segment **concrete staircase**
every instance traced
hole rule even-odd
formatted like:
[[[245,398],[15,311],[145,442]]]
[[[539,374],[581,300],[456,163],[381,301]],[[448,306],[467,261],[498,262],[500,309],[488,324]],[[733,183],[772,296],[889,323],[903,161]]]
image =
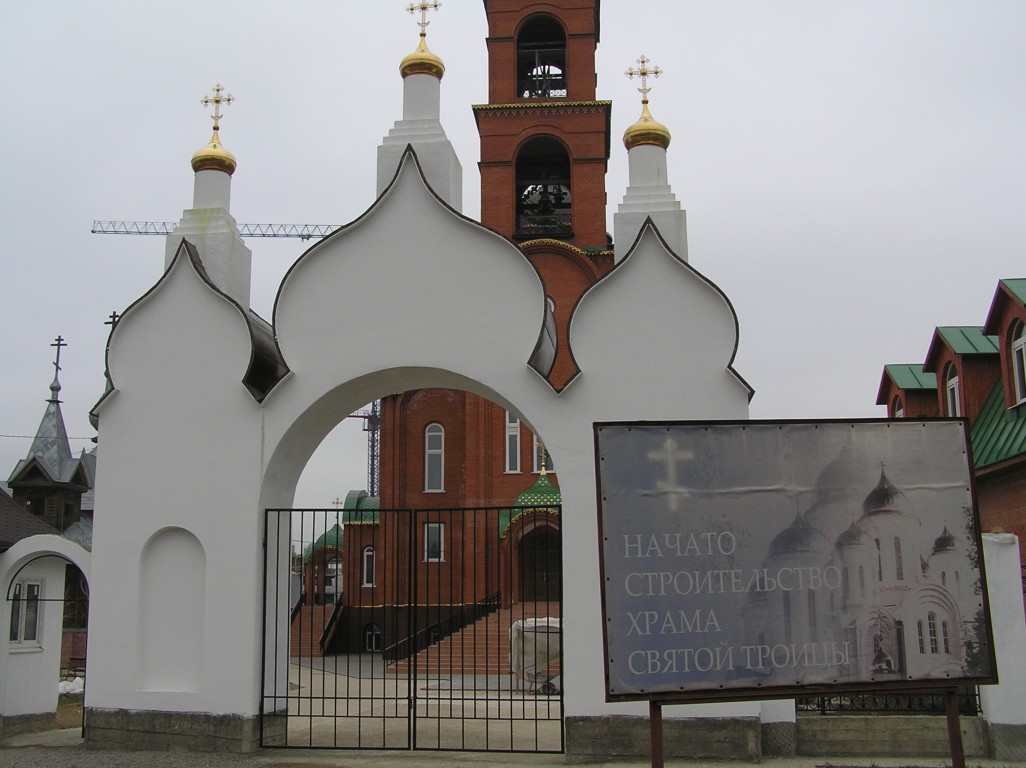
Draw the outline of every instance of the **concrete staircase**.
[[[510,656],[511,650],[510,629],[513,623],[521,619],[547,617],[559,618],[559,607],[558,603],[519,603],[510,608],[502,608],[482,618],[458,632],[419,652],[415,657],[418,674],[447,675],[507,675],[511,673]],[[407,674],[414,660],[403,660],[391,666],[388,671],[398,674]]]
[[[290,627],[290,657],[322,657],[319,640],[325,626],[331,615],[334,605],[303,605],[297,614]]]

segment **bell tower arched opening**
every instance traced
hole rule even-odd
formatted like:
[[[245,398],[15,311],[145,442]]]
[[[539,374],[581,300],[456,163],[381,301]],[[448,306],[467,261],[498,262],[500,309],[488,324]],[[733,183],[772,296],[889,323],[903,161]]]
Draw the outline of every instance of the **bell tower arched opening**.
[[[517,37],[517,88],[519,98],[566,98],[568,91],[566,65],[567,52],[566,35],[561,25],[553,17],[543,15],[533,17],[524,24]]]
[[[524,240],[544,238],[562,239],[573,237],[572,210],[571,165],[567,149],[557,140],[548,136],[540,136],[529,141],[519,151],[516,161],[516,239]]]

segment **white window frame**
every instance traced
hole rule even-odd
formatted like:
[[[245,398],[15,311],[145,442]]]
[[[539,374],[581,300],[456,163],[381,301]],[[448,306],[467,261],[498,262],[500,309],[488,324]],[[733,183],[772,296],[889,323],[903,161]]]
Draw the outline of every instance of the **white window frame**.
[[[944,384],[945,388],[945,398],[947,413],[948,417],[960,417],[961,414],[959,378],[957,369],[953,363],[947,366]]]
[[[543,443],[536,434],[533,438],[533,471],[536,475],[541,472],[543,455],[544,455],[546,472],[551,474],[555,471],[551,456],[545,448]]]
[[[892,402],[892,417],[896,419],[904,418],[904,409],[901,397],[896,395]]]
[[[43,625],[43,591],[44,583],[42,579],[20,579],[11,586],[11,604],[9,640],[12,649],[41,648],[41,641]],[[28,595],[34,589],[35,593],[34,598]]]
[[[520,453],[521,439],[520,422],[518,418],[510,412],[506,411],[505,420],[505,448],[506,452],[505,469],[505,473],[510,474],[521,473],[520,460]]]
[[[440,522],[428,522],[424,524],[424,562],[445,562],[445,524]],[[432,531],[437,536],[438,546],[437,556],[431,552],[431,544],[433,537]]]
[[[1018,321],[1013,327],[1010,335],[1011,341],[1011,348],[1013,387],[1016,405],[1026,403],[1026,326],[1022,321]]]
[[[376,570],[376,554],[374,546],[367,546],[363,548],[361,555],[361,586],[365,588],[375,586]]]
[[[377,623],[372,623],[365,626],[363,634],[364,636],[364,650],[368,652],[380,652],[382,635],[381,628]]]
[[[445,484],[445,430],[441,424],[434,422],[425,427],[424,436],[425,458],[424,492],[429,493],[439,493],[444,492]],[[433,485],[433,465],[437,461],[437,484]],[[436,448],[431,445],[433,437],[437,437],[439,443]]]

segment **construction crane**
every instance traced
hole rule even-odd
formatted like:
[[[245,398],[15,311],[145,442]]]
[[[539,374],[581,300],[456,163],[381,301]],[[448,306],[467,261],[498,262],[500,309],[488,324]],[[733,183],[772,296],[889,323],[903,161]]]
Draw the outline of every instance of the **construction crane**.
[[[368,410],[355,411],[350,417],[364,419],[364,430],[368,435],[367,468],[368,495],[377,498],[379,487],[380,438],[380,401],[374,401]],[[241,237],[254,237],[297,238],[304,240],[321,239],[337,229],[341,225],[249,224],[237,224]],[[177,226],[178,222],[135,221],[94,220],[91,232],[95,234],[139,235],[170,235]]]
[[[340,225],[298,224],[237,224],[241,237],[252,237],[297,238],[304,240],[321,239],[340,227]],[[134,221],[94,220],[91,232],[97,234],[138,235],[170,235],[177,226],[179,222]]]

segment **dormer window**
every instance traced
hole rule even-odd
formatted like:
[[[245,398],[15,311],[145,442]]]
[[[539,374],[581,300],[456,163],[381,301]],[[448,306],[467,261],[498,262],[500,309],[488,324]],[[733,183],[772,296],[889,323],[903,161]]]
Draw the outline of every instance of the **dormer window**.
[[[944,380],[945,392],[946,414],[950,417],[958,417],[962,415],[961,410],[959,392],[959,382],[957,369],[953,364],[949,364],[946,369]]]
[[[1016,404],[1026,403],[1026,327],[1022,321],[1017,321],[1013,327],[1010,336],[1013,389]]]
[[[553,18],[546,16],[537,16],[528,21],[522,28],[517,38],[517,81],[518,95],[522,98],[565,98],[567,94],[566,61],[566,35],[560,24]]]
[[[516,160],[516,226],[515,237],[522,240],[547,237],[556,238],[566,238],[572,236],[572,199],[570,161],[567,151],[560,142],[553,138],[542,136],[530,140],[521,148]]]
[[[901,398],[899,396],[895,396],[892,402],[892,418],[899,419],[904,417],[904,410]]]

